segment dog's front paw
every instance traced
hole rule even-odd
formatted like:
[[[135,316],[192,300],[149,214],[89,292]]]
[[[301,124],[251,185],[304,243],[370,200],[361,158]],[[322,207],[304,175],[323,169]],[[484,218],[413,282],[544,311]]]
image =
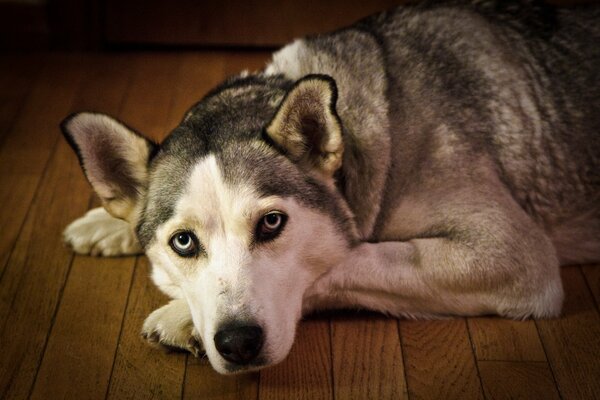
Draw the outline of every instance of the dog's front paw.
[[[96,256],[120,256],[141,254],[143,251],[129,223],[114,217],[109,214],[104,208],[100,207],[91,210],[82,217],[72,222],[65,230],[63,235],[65,242],[71,246],[76,253],[81,254],[88,254]]]
[[[198,357],[204,353],[204,349],[199,335],[194,327],[188,307],[184,300],[177,299],[151,313],[146,319],[143,325],[142,333],[142,337],[147,340],[150,344],[160,346],[172,350],[187,351]]]

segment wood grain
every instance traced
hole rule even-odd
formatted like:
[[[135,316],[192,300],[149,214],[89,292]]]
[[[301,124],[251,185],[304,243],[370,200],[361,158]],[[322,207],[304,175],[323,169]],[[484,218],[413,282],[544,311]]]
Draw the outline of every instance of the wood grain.
[[[456,319],[444,321],[399,321],[400,330],[409,397],[413,399],[482,399],[483,395],[469,338],[465,319]]]
[[[519,399],[528,400],[533,399],[556,400],[560,399],[552,374],[546,362],[513,362],[491,361],[481,361],[479,364],[479,369],[486,397],[487,400],[515,400]]]
[[[186,355],[182,353],[169,353],[149,346],[140,336],[141,328],[144,320],[150,313],[160,306],[166,304],[167,298],[157,290],[149,279],[150,269],[149,263],[145,257],[140,257],[136,263],[134,276],[126,311],[126,315],[120,337],[107,398],[112,399],[140,399],[159,398],[172,399],[181,397],[185,366]]]
[[[395,319],[371,315],[369,316],[332,318],[332,347],[334,392],[337,399],[408,399],[397,321]]]
[[[0,224],[0,277],[3,276],[6,265],[30,206],[46,165],[54,148],[59,135],[58,124],[69,111],[87,67],[79,56],[57,55],[50,57],[48,65],[44,67],[15,123],[7,134],[0,150]],[[4,309],[6,298],[3,294],[0,307]],[[4,315],[0,308],[0,322]]]
[[[60,142],[52,158],[51,165],[45,177],[8,265],[5,277],[10,282],[3,282],[2,289],[13,292],[9,311],[5,321],[0,342],[4,351],[0,367],[0,387],[4,387],[4,398],[22,398],[28,395],[41,359],[55,312],[70,265],[71,253],[62,243],[61,234],[64,227],[68,222],[85,211],[89,199],[83,198],[78,194],[87,190],[87,184],[81,181],[77,174],[80,167],[70,158],[71,150],[66,143]],[[53,212],[48,212],[48,207],[52,207]]]
[[[600,319],[593,299],[587,287],[579,266],[562,267],[561,273],[566,295],[562,318],[556,319],[540,320],[536,322],[548,359],[562,397],[569,399],[585,399],[600,398],[600,332]]]
[[[254,72],[259,71],[265,68],[267,64],[271,59],[272,52],[256,51],[249,53],[227,52],[224,57],[225,63],[225,77],[236,75],[243,71],[249,71]]]
[[[41,365],[31,397],[40,399],[57,398],[104,398],[107,389],[133,271],[134,258],[95,258],[76,256],[65,287],[63,296]],[[87,109],[117,115],[130,81],[132,71],[130,58],[125,56],[98,59],[95,72],[91,78],[93,84],[86,86],[77,105],[77,109]],[[91,189],[78,193],[89,202]],[[79,165],[73,152],[71,158],[74,165]],[[80,179],[85,182],[84,173],[79,173]]]
[[[537,329],[533,321],[515,321],[489,317],[490,318],[469,318],[467,321],[477,360],[514,361],[546,361],[545,354],[538,333]]]
[[[170,131],[178,125],[183,119],[186,112],[194,105],[209,91],[221,82],[225,77],[224,69],[226,53],[219,53],[211,52],[209,53],[186,53],[182,55],[176,79],[178,83],[175,88],[175,93],[168,117],[167,126],[167,131]]]
[[[264,400],[284,399],[291,400],[309,400],[332,399],[333,395],[331,377],[331,350],[329,321],[321,319],[312,319],[303,322],[299,325],[295,342],[289,355],[281,364],[261,371],[259,395],[259,399]]]
[[[77,257],[73,265],[56,320],[32,394],[31,399],[81,398],[92,399],[104,399],[107,389],[129,289],[132,269],[127,266],[123,259],[111,258],[93,258]]]
[[[88,63],[80,63],[74,58],[61,59],[69,65],[53,64],[44,74],[45,79],[37,85],[24,113],[16,126],[9,135],[0,155],[0,166],[2,166],[1,206],[2,220],[6,216],[9,221],[5,228],[11,233],[2,235],[2,246],[8,248],[10,256],[0,286],[0,320],[3,324],[0,339],[3,355],[0,359],[0,398],[22,398],[28,395],[38,367],[70,264],[71,254],[62,244],[61,233],[66,223],[84,211],[88,201],[77,194],[88,189],[76,173],[79,167],[74,164],[67,145],[63,141],[55,148],[58,137],[58,122],[68,111],[88,67]],[[20,234],[12,252],[10,243],[20,230]],[[29,208],[38,183],[41,182],[35,199]],[[52,152],[49,168],[43,170]],[[21,230],[22,220],[27,217]]]
[[[256,399],[258,395],[259,383],[259,373],[253,373],[230,376],[221,375],[214,371],[206,358],[201,360],[188,356],[184,389],[183,394],[183,399],[197,399],[232,400],[245,399],[249,400]]]
[[[8,56],[0,56],[0,143],[13,125],[29,93],[35,82],[39,72],[44,62],[45,57],[41,54],[20,54]]]

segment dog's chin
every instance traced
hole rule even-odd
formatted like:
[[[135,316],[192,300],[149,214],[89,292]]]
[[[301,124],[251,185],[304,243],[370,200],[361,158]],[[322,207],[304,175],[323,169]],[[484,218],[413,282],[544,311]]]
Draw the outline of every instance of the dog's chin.
[[[249,373],[254,372],[273,365],[272,363],[269,363],[259,357],[254,361],[248,364],[242,365],[232,363],[225,361],[221,362],[218,367],[213,364],[213,368],[218,372],[225,375],[232,375]]]

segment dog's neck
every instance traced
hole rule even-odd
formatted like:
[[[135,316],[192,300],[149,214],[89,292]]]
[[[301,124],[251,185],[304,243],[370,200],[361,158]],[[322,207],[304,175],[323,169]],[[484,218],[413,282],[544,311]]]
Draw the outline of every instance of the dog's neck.
[[[335,55],[314,50],[310,39],[296,41],[275,54],[272,61],[265,70],[265,74],[281,74],[294,81],[306,75],[316,73],[330,75],[335,79],[338,89],[337,111],[343,124],[345,146],[342,167],[336,176],[338,185],[354,215],[360,235],[363,239],[369,239],[372,234],[379,211],[390,161],[390,147],[388,111],[386,97],[387,88],[381,52],[375,41],[370,35],[357,31],[346,31],[338,35],[348,37],[340,38],[338,51],[346,56],[333,62],[329,59]],[[354,59],[350,54],[361,54]],[[344,46],[352,47],[345,50]]]

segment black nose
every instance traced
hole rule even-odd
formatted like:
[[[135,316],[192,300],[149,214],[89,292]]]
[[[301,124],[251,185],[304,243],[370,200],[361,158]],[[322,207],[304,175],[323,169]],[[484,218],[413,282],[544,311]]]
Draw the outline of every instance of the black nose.
[[[261,349],[263,344],[263,330],[258,326],[225,326],[215,334],[214,339],[215,344],[218,351],[226,360],[238,364],[246,364],[253,360],[257,356]]]

